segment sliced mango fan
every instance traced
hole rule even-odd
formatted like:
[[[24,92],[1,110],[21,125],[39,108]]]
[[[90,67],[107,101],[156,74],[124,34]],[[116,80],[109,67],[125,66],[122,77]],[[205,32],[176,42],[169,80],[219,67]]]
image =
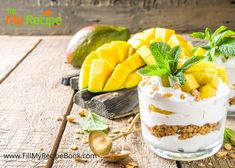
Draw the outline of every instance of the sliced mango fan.
[[[180,55],[180,60],[179,64],[185,62],[189,58],[195,55],[202,56],[206,51],[200,47],[193,53],[189,52],[194,48],[191,42],[185,40],[183,36],[176,34],[175,30],[160,28],[151,28],[135,34],[127,41],[114,41],[105,44],[98,48],[87,56],[83,64],[82,64],[79,81],[79,90],[87,89],[91,92],[106,92],[135,87],[141,80],[141,76],[137,72],[138,69],[146,65],[156,64],[155,60],[149,48],[150,43],[155,42],[166,42],[171,48],[178,45],[181,47],[182,51]],[[193,89],[197,88],[200,90],[211,89],[206,85],[209,84],[214,89],[218,82],[217,78],[212,83],[211,78],[216,76],[221,77],[223,81],[227,83],[227,76],[226,71],[222,68],[217,68],[214,66],[209,67],[205,70],[207,63],[197,64],[186,71],[186,83],[182,86],[182,90],[189,92]],[[211,95],[206,95],[203,97],[211,97]]]

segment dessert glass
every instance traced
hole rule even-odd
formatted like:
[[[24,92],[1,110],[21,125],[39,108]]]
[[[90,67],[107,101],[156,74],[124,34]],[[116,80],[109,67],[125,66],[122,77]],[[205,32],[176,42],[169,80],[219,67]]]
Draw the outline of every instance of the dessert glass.
[[[234,76],[235,68],[235,58],[231,58],[225,61],[222,60],[222,57],[218,57],[220,58],[217,58],[216,62],[217,66],[220,66],[225,67],[226,71],[227,71],[229,83],[231,90],[229,97],[230,98],[231,98],[235,99],[235,74]],[[235,110],[235,104],[231,104],[228,109],[230,111],[234,112]],[[233,101],[235,101],[234,99]]]
[[[143,138],[145,142],[152,151],[158,155],[164,158],[176,160],[196,160],[208,157],[216,153],[220,148],[223,142],[223,138],[227,112],[227,106],[229,90],[228,86],[220,80],[217,92],[217,96],[212,98],[204,99],[200,101],[195,101],[194,97],[189,94],[184,92],[179,89],[167,88],[162,86],[159,77],[151,77],[148,85],[144,86],[142,81],[138,87],[139,102],[141,121],[141,126]],[[156,84],[157,91],[153,92],[151,89]]]

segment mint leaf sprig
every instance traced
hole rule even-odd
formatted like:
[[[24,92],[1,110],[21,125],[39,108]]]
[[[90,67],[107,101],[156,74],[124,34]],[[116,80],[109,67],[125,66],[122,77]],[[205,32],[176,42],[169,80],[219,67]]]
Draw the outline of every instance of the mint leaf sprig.
[[[88,111],[88,115],[87,113],[86,117],[82,118],[79,122],[80,123],[78,123],[82,130],[83,130],[88,133],[95,130],[105,131],[109,128],[108,127],[106,120],[102,117],[94,113],[89,110]]]
[[[178,65],[181,52],[181,48],[178,46],[176,46],[172,48],[166,43],[162,42],[155,42],[150,44],[150,49],[153,56],[157,64],[153,65],[148,65],[138,70],[138,73],[144,76],[169,76],[173,81],[181,84],[182,85],[184,84],[186,79],[185,80],[184,72],[193,65],[197,63],[203,59],[205,57],[198,56],[194,56],[190,58],[178,69]]]
[[[206,60],[210,61],[214,61],[218,56],[223,56],[223,60],[224,58],[225,60],[232,57],[235,57],[235,32],[231,30],[230,30],[225,26],[220,26],[218,29],[213,32],[212,31],[210,28],[206,28],[204,32],[195,32],[191,34],[192,37],[200,39],[203,39],[209,42],[205,45],[199,47],[201,47],[207,50],[207,51],[204,55]],[[195,51],[199,46],[191,50],[191,53]]]
[[[229,143],[233,145],[234,147],[235,145],[235,143],[231,140],[233,136],[234,138],[235,136],[235,131],[229,128],[225,128],[224,135],[224,143]]]

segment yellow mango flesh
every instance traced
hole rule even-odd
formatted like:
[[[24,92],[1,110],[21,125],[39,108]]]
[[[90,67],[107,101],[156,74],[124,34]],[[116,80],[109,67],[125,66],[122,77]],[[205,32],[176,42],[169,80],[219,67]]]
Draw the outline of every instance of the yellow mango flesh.
[[[145,45],[144,45],[141,47],[136,51],[142,58],[143,59],[148,58],[146,57],[151,56],[151,52],[149,48]]]
[[[216,68],[217,74],[220,78],[221,78],[224,83],[228,84],[229,83],[228,78],[227,72],[226,71],[224,67],[218,67]]]
[[[99,58],[99,54],[98,56],[97,52],[91,52],[86,58],[84,61],[84,63],[82,65],[80,73],[83,74],[89,74],[87,75],[81,75],[79,78],[79,86],[80,90],[81,90],[88,87],[89,78],[90,66],[92,62],[93,59],[97,59]]]
[[[97,49],[97,50],[89,55],[84,62],[80,73],[79,86],[80,90],[87,88],[92,92],[101,92],[112,91],[136,86],[139,83],[140,79],[139,75],[135,74],[137,69],[145,65],[143,60],[127,42],[123,41],[113,41],[113,42],[105,44]]]
[[[193,75],[196,79],[200,85],[208,84],[212,79],[216,77],[216,75],[215,74],[207,73],[201,71],[197,71],[197,72],[192,73]]]
[[[102,90],[106,92],[111,91],[122,89],[123,87],[120,83],[111,78],[110,77],[105,85],[104,89]]]
[[[99,92],[101,89],[102,91],[107,79],[103,76],[92,75],[91,77],[90,75],[88,89],[90,92]]]
[[[143,45],[145,44],[139,40],[134,38],[133,36],[132,38],[128,40],[128,42],[134,49],[138,49],[139,48]]]
[[[83,64],[81,69],[80,74],[87,74],[85,75],[80,75],[79,80],[79,90],[82,90],[88,87],[89,80],[90,74],[89,76],[90,70],[90,65]]]
[[[108,78],[111,74],[113,70],[113,68],[108,64],[106,60],[100,59],[94,59],[92,62],[91,66],[90,73],[89,81],[88,90],[92,92],[97,92],[103,89],[104,86]]]
[[[139,76],[136,72],[132,72],[127,78],[125,83],[124,84],[125,88],[130,88],[134,87],[139,84],[139,83],[141,80],[142,79],[140,75]]]
[[[128,68],[121,64],[120,64],[118,65],[117,65],[112,74],[110,77],[110,78],[115,80],[119,82],[118,83],[122,85],[126,80],[126,79],[128,76],[132,71],[133,70],[128,69]]]
[[[168,77],[169,76],[163,76],[161,77],[162,85],[165,87],[170,87],[170,83]]]
[[[128,68],[131,72],[137,69],[138,68],[143,67],[141,66],[145,65],[144,61],[143,60],[139,55],[140,54],[137,53],[133,54],[133,55],[129,57],[121,63],[122,65]]]
[[[203,86],[199,89],[201,98],[208,98],[216,96],[216,92],[217,90],[212,86],[208,84]]]
[[[211,79],[208,83],[208,85],[212,86],[213,88],[217,89],[217,87],[219,83],[219,77],[215,76],[215,77]]]
[[[206,50],[200,47],[198,47],[194,53],[195,56],[203,56],[206,52]]]
[[[115,41],[110,43],[112,43],[113,44],[113,48],[109,49],[112,50],[113,54],[115,54],[115,51],[117,55],[113,55],[116,56],[117,56],[118,60],[117,62],[121,62],[126,59],[129,54],[132,54],[133,50],[128,50],[130,49],[130,45],[127,43],[123,41]]]
[[[193,75],[191,74],[185,74],[186,81],[185,81],[184,85],[181,86],[182,90],[186,92],[190,92],[189,93],[194,89],[196,89],[200,87],[199,83],[197,81]]]
[[[163,42],[161,38],[157,37],[159,38],[155,38],[151,40],[150,39],[150,43],[157,42]]]
[[[177,34],[175,34],[175,31],[170,29],[160,28],[151,28],[135,34],[128,40],[128,43],[135,49],[136,49],[138,54],[144,59],[145,63],[149,65],[154,64],[156,63],[154,58],[153,57],[153,56],[148,54],[150,50],[147,50],[146,48],[150,49],[149,48],[149,44],[153,42],[168,42],[170,45],[172,47],[176,45],[180,45],[182,49],[182,51],[181,58],[186,57],[190,57],[193,55],[188,53],[193,47],[193,46],[191,42],[188,42],[183,38],[184,37]]]
[[[167,42],[169,39],[171,35],[175,33],[175,30],[168,29],[162,28],[156,28],[155,33],[155,38],[160,38],[163,42]]]
[[[216,70],[216,66],[214,62],[204,61],[202,61],[194,65],[187,70],[186,69],[186,73],[190,73],[198,71],[202,71],[210,73],[217,73]]]
[[[173,33],[167,43],[169,44],[171,48],[177,45],[181,46],[183,48],[187,48],[187,43],[183,37],[179,35],[174,34]]]
[[[98,52],[99,55],[101,59],[103,59],[107,61],[107,63],[109,63],[111,67],[113,67],[114,68],[119,62],[120,64],[119,54],[118,56],[119,52],[119,51],[117,47],[115,49],[114,46],[116,45],[112,45],[110,42],[109,45],[103,46],[102,46]]]

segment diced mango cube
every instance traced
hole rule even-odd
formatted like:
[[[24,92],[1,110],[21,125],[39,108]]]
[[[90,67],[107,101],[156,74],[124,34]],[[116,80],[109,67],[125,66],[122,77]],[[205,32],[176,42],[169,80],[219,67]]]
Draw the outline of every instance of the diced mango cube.
[[[188,41],[187,43],[187,47],[189,51],[194,48],[194,47],[191,41]]]
[[[135,49],[136,49],[140,48],[143,44],[144,43],[140,40],[134,38],[130,38],[128,41],[129,44]]]
[[[177,45],[181,46],[182,48],[186,48],[187,47],[187,43],[185,39],[181,36],[180,35],[172,34],[172,36],[170,38],[167,43],[169,44],[171,48]]]
[[[228,78],[227,72],[226,71],[224,67],[218,67],[216,68],[217,74],[220,78],[221,78],[224,83],[228,84],[229,83]]]
[[[104,77],[107,78],[109,77],[113,70],[113,68],[108,64],[106,60],[100,59],[94,59],[92,62],[90,71],[90,75],[99,75]]]
[[[111,76],[109,77],[119,82],[120,85],[122,85],[125,81],[128,76],[132,71],[133,70],[128,69],[128,68],[121,64],[118,64],[114,70]]]
[[[88,89],[90,92],[98,92],[102,91],[103,88],[106,82],[107,78],[105,76],[91,75],[90,74]]]
[[[217,73],[216,70],[216,66],[214,62],[206,61],[202,61],[194,65],[187,70],[186,69],[186,73],[191,73],[197,71],[202,71],[210,73]]]
[[[135,49],[131,47],[129,47],[128,56],[128,57],[134,54],[135,53]]]
[[[186,81],[185,81],[184,85],[181,86],[182,90],[189,93],[194,89],[196,89],[201,86],[199,84],[193,75],[191,74],[185,74]]]
[[[91,64],[93,59],[99,59],[99,56],[97,52],[92,52],[85,58],[87,59],[85,59],[83,64],[91,65],[89,64]]]
[[[208,84],[203,86],[198,90],[200,90],[200,94],[201,98],[208,98],[216,96],[216,92],[217,90],[213,87],[210,85]]]
[[[200,47],[198,47],[194,53],[195,56],[203,56],[206,52],[206,50]]]
[[[108,45],[103,46],[99,49],[98,50],[99,55],[101,59],[108,61],[106,62],[108,63],[114,68],[117,64],[121,62],[119,59],[119,49],[114,47],[116,46],[115,45],[111,43],[108,43]]]
[[[215,88],[216,90],[219,83],[219,77],[215,76],[215,77],[211,79],[211,81],[207,84]]]
[[[129,44],[124,41],[115,41],[111,42],[113,45],[112,51],[114,52],[118,52],[114,55],[117,56],[119,61],[117,62],[121,62],[127,58],[129,53],[129,50],[131,47]]]
[[[212,79],[216,77],[216,74],[206,73],[203,71],[197,71],[192,73],[193,75],[196,79],[200,85],[204,85],[209,83]]]
[[[140,54],[136,53],[134,54],[126,59],[126,60],[121,63],[123,65],[128,68],[131,72],[143,66],[144,65],[145,65],[144,61],[143,60],[139,55]]]
[[[142,32],[147,33],[153,34],[154,37],[155,35],[155,28],[150,28],[148,29],[147,29]]]
[[[181,47],[182,51],[180,55],[180,58],[182,58],[186,56],[187,57],[191,57],[191,53],[190,55],[189,52],[188,48],[182,48]]]
[[[175,30],[168,29],[162,28],[156,28],[155,33],[155,38],[160,38],[163,42],[167,42],[169,39],[171,35],[175,33]]]
[[[137,85],[138,85],[141,80],[142,79],[140,75],[139,76],[136,72],[132,72],[127,78],[124,84],[125,88],[131,88]]]
[[[155,38],[151,40],[150,39],[150,44],[154,42],[162,42],[162,39],[158,37],[159,38]]]
[[[111,91],[118,90],[122,88],[123,88],[121,84],[113,79],[111,78],[109,78],[103,90],[104,91],[106,92]]]
[[[148,57],[144,59],[144,62],[148,65],[156,64],[156,60],[154,59],[153,55],[152,55],[148,56]]]
[[[165,75],[161,77],[162,85],[165,87],[170,87],[170,84],[169,79],[167,75]]]
[[[80,75],[79,80],[79,90],[82,90],[88,87],[89,80],[90,66],[91,65],[83,64],[81,69],[80,74],[87,74],[85,75]]]
[[[145,45],[143,45],[143,46],[139,48],[136,52],[144,59],[152,54],[151,53],[151,52],[149,48]]]

